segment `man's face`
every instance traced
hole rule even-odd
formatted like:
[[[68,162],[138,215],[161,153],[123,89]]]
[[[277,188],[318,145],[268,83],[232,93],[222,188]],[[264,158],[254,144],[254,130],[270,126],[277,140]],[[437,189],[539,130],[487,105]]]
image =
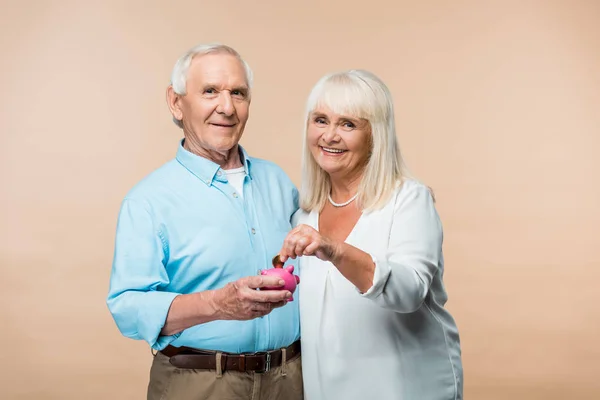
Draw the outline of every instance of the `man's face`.
[[[192,61],[188,73],[186,89],[187,94],[178,98],[172,111],[175,117],[182,121],[186,142],[189,147],[199,152],[226,154],[237,145],[243,133],[248,118],[250,101],[249,94],[249,89],[243,65],[235,56],[221,53],[214,53],[195,57]]]

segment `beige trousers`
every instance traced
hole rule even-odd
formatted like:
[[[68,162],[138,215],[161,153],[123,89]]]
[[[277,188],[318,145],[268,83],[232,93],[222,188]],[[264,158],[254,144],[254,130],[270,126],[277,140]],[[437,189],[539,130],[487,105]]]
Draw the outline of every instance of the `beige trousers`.
[[[178,368],[170,364],[168,357],[158,351],[154,358],[150,373],[150,379],[147,400],[231,400],[235,399],[262,400],[303,400],[301,355],[284,365],[264,373],[229,371],[225,371],[219,378],[215,370],[199,370]]]

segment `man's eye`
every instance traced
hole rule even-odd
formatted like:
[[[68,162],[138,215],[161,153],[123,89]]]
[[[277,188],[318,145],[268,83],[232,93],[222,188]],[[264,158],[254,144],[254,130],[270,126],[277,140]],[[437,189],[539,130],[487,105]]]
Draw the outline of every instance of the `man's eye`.
[[[208,88],[207,90],[206,88],[204,92],[207,94],[212,94],[216,93],[215,89],[211,88]]]
[[[316,124],[324,124],[326,123],[324,119],[322,118],[316,118],[315,121]]]
[[[234,96],[238,97],[242,97],[242,98],[246,96],[246,93],[242,91],[238,90],[235,90],[231,92],[231,95]]]

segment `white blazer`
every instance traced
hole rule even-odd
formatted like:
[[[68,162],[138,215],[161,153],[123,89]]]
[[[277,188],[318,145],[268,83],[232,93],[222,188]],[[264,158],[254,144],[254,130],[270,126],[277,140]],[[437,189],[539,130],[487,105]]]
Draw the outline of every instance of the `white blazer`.
[[[345,242],[370,254],[376,265],[373,285],[364,295],[331,264],[314,257],[301,257],[299,265],[300,277],[299,293],[301,324],[302,358],[305,398],[309,400],[362,399],[443,400],[462,400],[463,376],[458,330],[453,318],[443,307],[447,299],[443,281],[442,226],[428,187],[410,179],[395,191],[389,202],[383,209],[362,215]],[[299,210],[294,216],[295,224],[306,224],[318,230],[318,213]]]

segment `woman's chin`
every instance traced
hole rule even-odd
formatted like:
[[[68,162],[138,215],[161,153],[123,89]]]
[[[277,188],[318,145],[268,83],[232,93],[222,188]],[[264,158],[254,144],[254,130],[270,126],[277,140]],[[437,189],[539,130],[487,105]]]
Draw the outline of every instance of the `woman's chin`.
[[[320,168],[325,172],[330,175],[336,175],[344,171],[344,167],[338,164],[330,163],[319,163]]]

